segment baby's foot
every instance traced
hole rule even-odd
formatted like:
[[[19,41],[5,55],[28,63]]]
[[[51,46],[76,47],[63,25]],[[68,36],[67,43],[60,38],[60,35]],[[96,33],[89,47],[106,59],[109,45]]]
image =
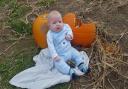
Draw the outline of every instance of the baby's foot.
[[[87,67],[84,63],[80,63],[78,66],[78,67],[81,71],[82,72],[86,74],[88,74],[90,72],[90,68]]]
[[[78,69],[72,68],[70,70],[71,79],[75,80],[79,77],[77,76],[81,76],[85,74]]]
[[[81,76],[85,74],[78,69],[74,68],[75,73],[77,76]]]

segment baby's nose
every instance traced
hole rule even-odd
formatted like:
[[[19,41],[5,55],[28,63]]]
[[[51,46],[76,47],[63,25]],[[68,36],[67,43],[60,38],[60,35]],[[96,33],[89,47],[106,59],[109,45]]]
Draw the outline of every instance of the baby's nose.
[[[55,24],[60,25],[60,23],[58,22]]]

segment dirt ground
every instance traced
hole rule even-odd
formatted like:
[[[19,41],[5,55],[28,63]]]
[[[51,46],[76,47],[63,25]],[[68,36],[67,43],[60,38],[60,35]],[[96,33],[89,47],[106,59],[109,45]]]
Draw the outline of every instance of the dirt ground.
[[[25,19],[26,23],[32,23],[36,16],[46,12],[48,12],[52,10],[56,10],[60,11],[63,15],[69,12],[73,12],[77,14],[77,17],[81,19],[82,21],[86,23],[87,22],[92,21],[96,24],[97,28],[97,35],[104,38],[106,37],[105,41],[103,40],[97,40],[97,41],[93,46],[93,47],[85,49],[90,56],[91,60],[92,73],[91,78],[86,76],[82,77],[81,78],[81,79],[77,81],[73,81],[70,88],[68,89],[128,89],[128,61],[128,0],[56,0],[53,4],[46,6],[39,6],[41,7],[36,6],[36,0],[17,0],[19,4],[20,3],[27,3],[27,5],[31,6],[32,10],[26,14]],[[0,32],[0,54],[2,54],[8,50],[10,50],[11,51],[7,53],[12,53],[11,49],[9,49],[15,45],[16,44],[11,44],[14,42],[10,42],[8,43],[4,40],[8,40],[11,39],[16,40],[17,34],[19,37],[19,34],[9,30],[12,29],[4,25],[4,21],[6,21],[9,13],[8,8],[9,7],[5,7],[0,9],[0,22],[1,20],[0,27],[1,27]],[[112,53],[108,51],[104,55],[102,43],[99,42],[103,42],[103,44],[107,45],[112,47]],[[104,57],[109,57],[109,60],[115,58],[110,64],[106,61]],[[117,61],[121,61],[120,63],[114,60],[117,59],[119,58],[122,59]],[[118,46],[113,45],[114,44],[115,44],[118,43]],[[27,39],[29,39],[33,40],[31,37]],[[28,45],[29,44],[28,40],[27,42],[26,40],[26,45],[28,41]],[[118,50],[118,47],[119,47],[121,51]],[[124,56],[119,56],[119,55],[123,55]],[[99,38],[97,39],[101,39],[103,38]],[[25,44],[20,43],[23,45]],[[102,34],[99,33],[102,32]],[[101,63],[103,62],[104,64]]]

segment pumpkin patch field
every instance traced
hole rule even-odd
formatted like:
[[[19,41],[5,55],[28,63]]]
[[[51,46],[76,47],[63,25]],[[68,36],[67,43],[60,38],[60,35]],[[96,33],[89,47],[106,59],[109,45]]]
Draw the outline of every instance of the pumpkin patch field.
[[[33,57],[39,53],[41,49],[47,48],[46,35],[48,30],[47,23],[47,18],[48,13],[52,10],[58,10],[62,15],[64,23],[67,23],[71,27],[73,32],[74,38],[71,43],[73,47],[74,47],[80,51],[85,51],[89,57],[90,60],[89,65],[92,71],[87,75],[81,76],[78,80],[73,80],[67,83],[59,84],[47,89],[128,89],[128,0],[0,0],[0,89],[21,89],[21,88],[13,86],[9,84],[9,80],[15,75],[20,72],[35,65],[33,61]]]

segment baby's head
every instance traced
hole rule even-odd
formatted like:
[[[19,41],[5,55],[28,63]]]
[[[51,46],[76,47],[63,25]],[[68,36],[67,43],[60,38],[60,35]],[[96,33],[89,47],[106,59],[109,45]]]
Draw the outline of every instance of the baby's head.
[[[48,15],[48,23],[49,29],[55,32],[57,32],[61,31],[63,27],[63,23],[61,14],[57,11],[53,10],[55,11],[51,11]]]

